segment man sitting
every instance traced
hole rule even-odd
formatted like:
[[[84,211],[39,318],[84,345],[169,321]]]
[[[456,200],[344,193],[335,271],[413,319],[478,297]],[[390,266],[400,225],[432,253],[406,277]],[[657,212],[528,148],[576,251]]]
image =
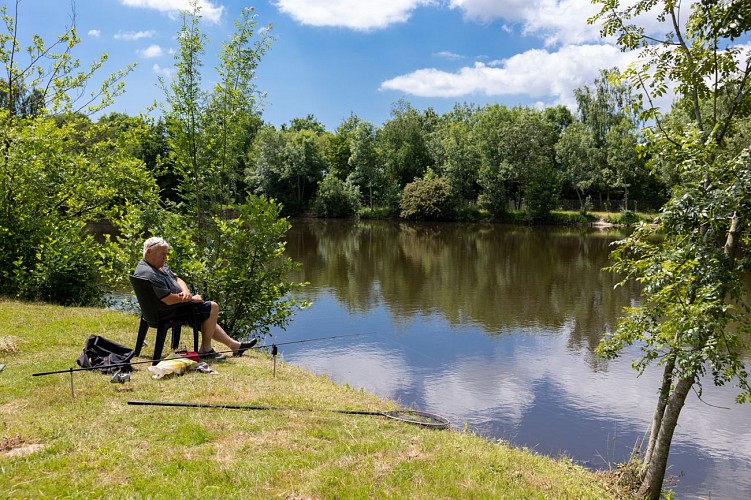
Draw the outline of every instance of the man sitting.
[[[139,261],[134,274],[137,277],[149,280],[158,298],[173,310],[164,319],[186,315],[186,309],[179,304],[186,304],[193,307],[196,319],[200,324],[202,339],[198,354],[203,359],[222,359],[227,356],[212,349],[212,339],[224,344],[232,350],[234,356],[242,356],[245,350],[251,348],[257,343],[257,339],[252,339],[247,342],[240,342],[230,337],[217,322],[219,309],[218,304],[212,301],[204,301],[200,295],[193,295],[184,281],[173,273],[166,264],[166,260],[170,247],[164,239],[159,237],[151,237],[144,242],[143,249],[143,259]]]

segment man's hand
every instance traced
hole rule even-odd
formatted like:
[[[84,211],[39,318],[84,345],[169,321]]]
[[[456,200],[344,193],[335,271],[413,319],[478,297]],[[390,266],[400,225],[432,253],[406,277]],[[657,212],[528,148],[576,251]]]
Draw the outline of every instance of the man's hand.
[[[192,296],[192,301],[198,303],[202,302],[203,300],[202,296],[197,294]]]

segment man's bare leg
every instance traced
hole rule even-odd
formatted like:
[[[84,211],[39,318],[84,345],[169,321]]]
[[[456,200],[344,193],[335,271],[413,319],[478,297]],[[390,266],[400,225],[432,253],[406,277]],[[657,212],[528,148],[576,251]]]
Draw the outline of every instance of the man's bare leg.
[[[215,302],[211,302],[211,312],[209,318],[204,321],[201,326],[202,340],[199,352],[209,352],[212,348],[212,340],[222,343],[232,350],[237,350],[241,346],[240,342],[230,337],[217,322],[219,309]]]

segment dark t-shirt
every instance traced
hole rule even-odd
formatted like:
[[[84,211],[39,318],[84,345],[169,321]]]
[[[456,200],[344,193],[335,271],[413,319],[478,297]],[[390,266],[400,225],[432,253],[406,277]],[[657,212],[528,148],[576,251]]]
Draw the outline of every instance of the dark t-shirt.
[[[172,293],[180,293],[181,289],[177,281],[177,277],[169,268],[165,263],[161,271],[142,259],[139,262],[133,275],[140,278],[148,279],[151,283],[157,297],[161,299]]]

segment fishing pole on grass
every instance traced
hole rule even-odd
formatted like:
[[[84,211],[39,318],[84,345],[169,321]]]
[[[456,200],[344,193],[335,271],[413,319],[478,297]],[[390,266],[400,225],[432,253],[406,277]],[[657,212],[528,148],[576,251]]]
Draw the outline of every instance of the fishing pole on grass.
[[[104,367],[89,367],[71,368],[45,372],[33,373],[32,376],[43,376],[55,374],[68,373],[82,371],[107,370],[114,369],[126,366],[158,362],[166,358],[152,359],[141,361],[130,361],[122,363],[111,364]],[[277,351],[276,347],[281,346],[302,343],[343,338],[370,335],[370,333],[354,334],[331,336],[279,343],[268,345],[254,345],[244,350],[271,348],[274,357]],[[225,351],[215,351],[215,353],[234,353],[234,350],[227,350]]]
[[[324,409],[319,411],[326,411],[334,413],[353,415],[361,415],[384,416],[391,419],[433,429],[450,429],[450,422],[442,416],[427,412],[418,410],[403,409],[387,411],[349,410],[333,409]],[[182,402],[168,402],[129,400],[127,405],[182,407],[242,410],[313,411],[318,411],[310,408],[302,408],[256,405],[224,404],[217,404]]]

